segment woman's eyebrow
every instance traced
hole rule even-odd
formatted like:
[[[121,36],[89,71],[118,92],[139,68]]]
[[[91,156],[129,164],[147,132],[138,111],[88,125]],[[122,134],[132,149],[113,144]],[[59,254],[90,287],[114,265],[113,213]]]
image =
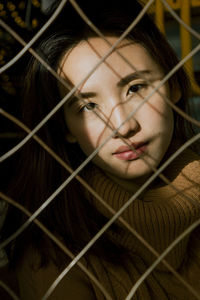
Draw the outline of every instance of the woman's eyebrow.
[[[140,70],[142,71],[138,71],[131,73],[124,77],[120,79],[118,83],[117,84],[118,87],[123,87],[133,80],[136,79],[140,79],[138,78],[142,79],[146,76],[144,75],[149,75],[153,72],[149,70]]]

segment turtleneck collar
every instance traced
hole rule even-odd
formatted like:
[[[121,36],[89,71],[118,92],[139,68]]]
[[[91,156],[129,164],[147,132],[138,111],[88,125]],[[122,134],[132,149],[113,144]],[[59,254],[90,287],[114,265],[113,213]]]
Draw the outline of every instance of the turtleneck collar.
[[[141,235],[158,253],[162,253],[170,243],[196,220],[199,218],[200,210],[199,200],[200,188],[200,166],[199,157],[190,150],[186,150],[174,160],[164,172],[170,183],[169,185],[159,179],[154,182],[140,197],[133,201],[131,205],[126,209],[122,215],[123,219]],[[129,200],[132,195],[110,179],[98,168],[91,164],[84,172],[84,176],[93,189],[97,192],[104,201],[116,211],[117,211]],[[112,236],[116,243],[120,244],[134,254],[139,254],[148,265],[154,261],[155,257],[138,239],[117,221],[121,228],[121,232]],[[176,269],[179,268],[186,253],[189,236],[187,236],[173,249],[167,257],[168,262]],[[87,197],[102,214],[110,218],[112,214],[92,195],[85,191]],[[159,265],[162,271],[164,266]]]

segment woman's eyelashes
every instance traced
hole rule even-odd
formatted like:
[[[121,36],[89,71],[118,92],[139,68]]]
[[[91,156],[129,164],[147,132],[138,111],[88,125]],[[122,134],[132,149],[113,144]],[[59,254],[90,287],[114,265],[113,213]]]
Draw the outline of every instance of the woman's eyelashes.
[[[129,85],[129,87],[127,92],[127,96],[139,93],[140,91],[147,88],[147,83],[143,82],[144,83],[140,83]]]
[[[79,106],[78,112],[89,112],[94,111],[97,107],[98,105],[96,103],[92,102],[88,102],[88,103],[83,104]]]

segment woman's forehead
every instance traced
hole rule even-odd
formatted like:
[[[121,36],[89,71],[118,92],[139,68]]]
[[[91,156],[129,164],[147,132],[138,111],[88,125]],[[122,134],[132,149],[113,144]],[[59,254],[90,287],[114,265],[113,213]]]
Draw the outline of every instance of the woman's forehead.
[[[106,37],[106,40],[103,39],[98,37],[94,37],[86,40],[81,41],[66,53],[62,62],[68,62],[70,58],[70,60],[74,58],[76,59],[80,57],[80,58],[84,58],[86,56],[90,55],[99,59],[103,58],[105,55],[105,60],[109,60],[110,57],[114,55],[122,56],[126,56],[126,52],[128,52],[132,50],[144,52],[148,57],[148,52],[146,51],[144,47],[139,44],[129,40],[123,40],[119,42],[117,37]]]
[[[107,67],[111,70],[121,73],[124,69],[132,71],[135,69],[143,70],[141,69],[159,69],[157,65],[153,60],[144,47],[128,40],[124,40],[117,45],[116,49],[111,48],[118,39],[115,37],[108,37],[109,44],[104,40],[100,38],[91,38],[87,40],[82,41],[67,53],[62,61],[61,65],[62,69],[62,73],[69,78],[75,78],[81,74],[86,75],[93,67],[96,70],[103,65]]]

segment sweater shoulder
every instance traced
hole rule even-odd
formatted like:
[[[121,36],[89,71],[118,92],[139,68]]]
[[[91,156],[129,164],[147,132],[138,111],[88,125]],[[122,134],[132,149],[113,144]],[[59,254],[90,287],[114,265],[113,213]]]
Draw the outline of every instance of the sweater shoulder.
[[[46,267],[38,267],[40,258],[36,252],[30,247],[27,251],[23,258],[18,266],[16,271],[19,284],[20,294],[20,299],[25,300],[29,299],[34,300],[41,299],[45,294],[63,270],[58,269],[54,263],[51,260]],[[71,299],[83,300],[81,299],[95,300],[94,295],[92,287],[87,277],[83,271],[76,264],[63,279],[62,279],[48,299],[53,300],[62,300],[64,295],[68,295],[70,300]],[[79,287],[77,290],[77,286]],[[70,258],[69,261],[70,264]]]
[[[183,155],[183,159],[182,157],[183,162],[186,161],[186,162],[182,170],[183,175],[184,175],[188,177],[195,182],[200,184],[200,157],[199,155],[195,153],[190,150],[189,150],[184,154]]]

